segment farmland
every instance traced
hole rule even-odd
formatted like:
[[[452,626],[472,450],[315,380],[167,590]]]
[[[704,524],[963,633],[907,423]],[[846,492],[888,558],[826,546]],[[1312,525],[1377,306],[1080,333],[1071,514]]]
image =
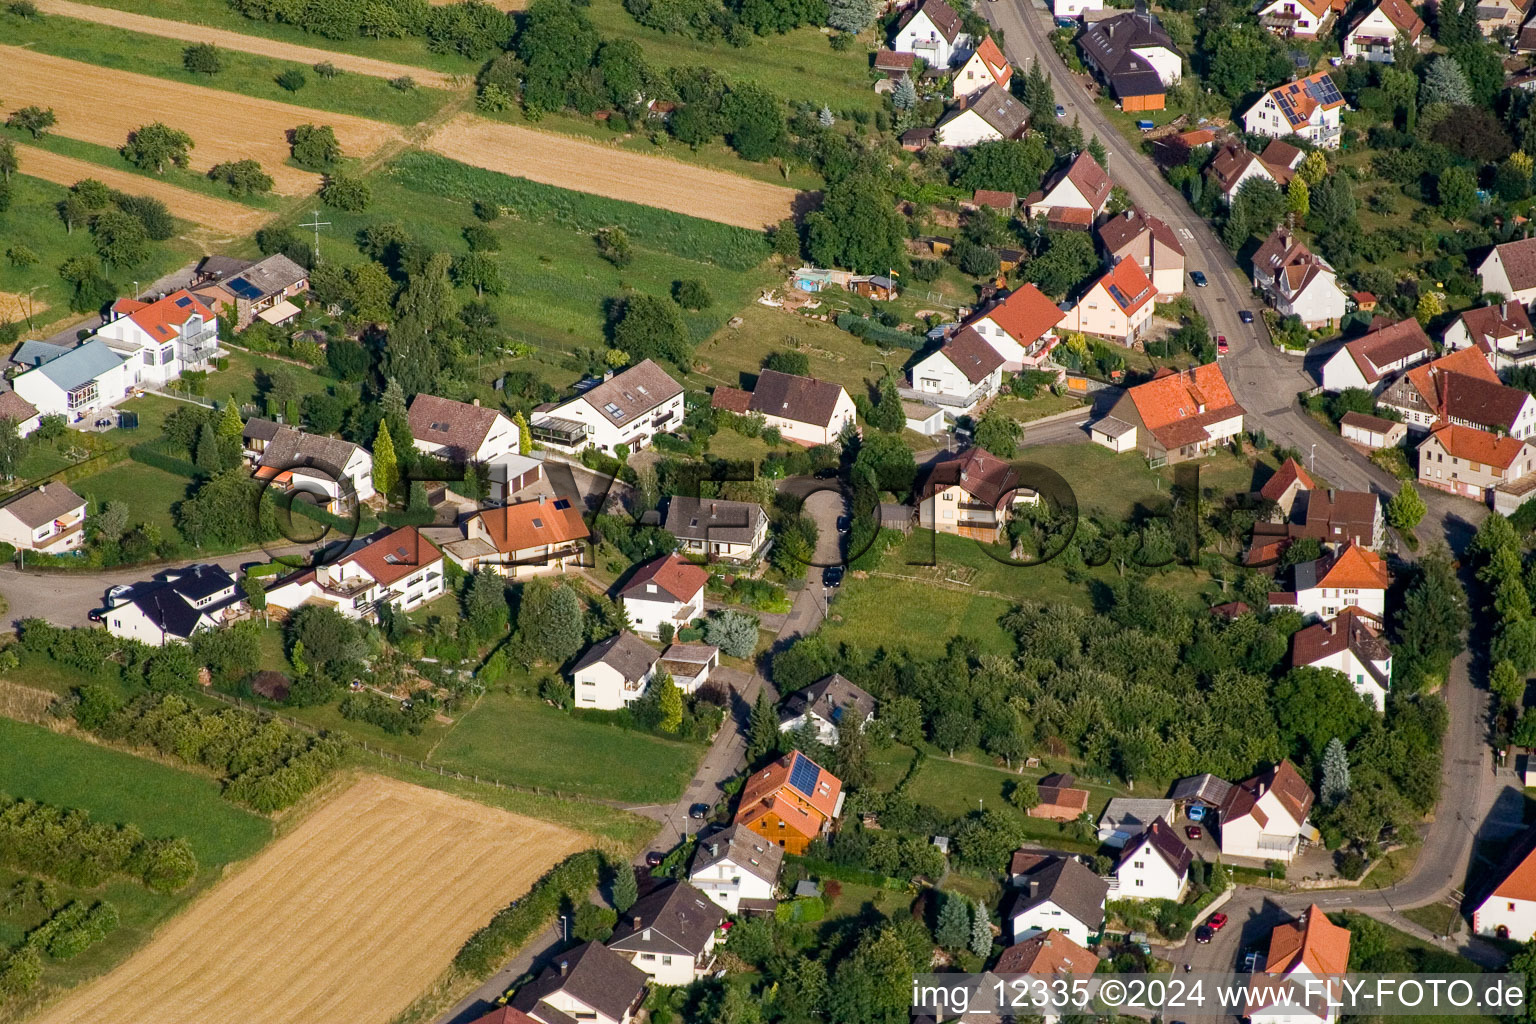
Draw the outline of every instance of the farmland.
[[[255,1006],[264,1024],[303,1024],[333,1018],[376,1024],[390,1021],[439,975],[465,939],[560,858],[586,845],[579,833],[378,776],[366,776],[335,796],[160,932],[121,968],[69,997],[38,1018],[39,1024],[66,1024],[110,1005],[115,1015],[134,1020],[197,1020],[205,1024],[236,1024],[250,1019]]]
[[[383,123],[344,115],[318,113],[305,108],[127,72],[94,67],[16,47],[0,46],[0,61],[7,69],[6,102],[13,106],[35,104],[53,108],[59,122],[54,130],[65,136],[112,147],[121,146],[130,131],[156,119],[188,133],[196,143],[191,155],[191,167],[202,171],[220,162],[255,158],[275,180],[277,191],[289,194],[311,192],[319,183],[319,175],[288,165],[287,130],[304,123],[323,122],[333,127],[346,155],[363,157],[398,136],[396,129]]]

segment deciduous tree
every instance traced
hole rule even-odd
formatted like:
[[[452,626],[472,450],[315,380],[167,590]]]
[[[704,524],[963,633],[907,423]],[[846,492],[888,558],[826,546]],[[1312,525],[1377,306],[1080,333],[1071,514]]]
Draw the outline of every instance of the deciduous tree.
[[[171,127],[161,122],[155,122],[140,127],[129,134],[126,144],[121,149],[122,154],[128,161],[141,169],[152,170],[157,174],[163,173],[167,165],[184,168],[188,165],[194,142],[186,132]]]

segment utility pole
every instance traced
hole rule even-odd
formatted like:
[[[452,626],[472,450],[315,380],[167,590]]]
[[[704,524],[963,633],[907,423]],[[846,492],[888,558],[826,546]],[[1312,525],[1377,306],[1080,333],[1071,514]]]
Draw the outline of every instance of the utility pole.
[[[307,223],[303,223],[297,226],[304,228],[312,228],[314,233],[313,255],[316,266],[320,263],[319,236],[319,228],[326,226],[330,226],[330,222],[322,222],[318,221],[319,213],[318,209],[312,211],[312,221]]]

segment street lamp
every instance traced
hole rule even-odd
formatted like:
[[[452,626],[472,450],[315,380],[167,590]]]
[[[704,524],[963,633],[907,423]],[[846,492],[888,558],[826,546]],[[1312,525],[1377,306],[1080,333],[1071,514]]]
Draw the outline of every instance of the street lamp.
[[[1310,468],[1313,473],[1315,473],[1315,459],[1317,443],[1311,443],[1311,464]]]

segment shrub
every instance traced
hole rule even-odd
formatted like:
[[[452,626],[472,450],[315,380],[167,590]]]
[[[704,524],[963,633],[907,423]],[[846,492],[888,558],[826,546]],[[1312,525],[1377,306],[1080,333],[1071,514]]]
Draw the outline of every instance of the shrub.
[[[706,285],[701,281],[694,279],[676,281],[673,286],[673,295],[676,302],[685,309],[695,311],[706,309],[713,305],[714,300]]]
[[[185,48],[182,55],[184,68],[189,72],[210,75],[218,74],[223,68],[224,64],[222,52],[214,45],[209,43],[198,43]]]
[[[0,861],[16,868],[37,871],[79,888],[94,888],[116,877],[132,877],[153,891],[166,894],[184,888],[197,874],[197,861],[186,839],[148,839],[134,826],[92,822],[85,810],[63,809],[35,801],[14,799],[0,795]],[[94,708],[86,711],[88,720],[95,712]]]
[[[323,79],[328,80],[334,79],[341,73],[339,68],[333,63],[328,61],[324,61],[314,65],[313,70],[317,76]]]
[[[596,850],[587,850],[573,855],[554,867],[523,896],[496,914],[489,923],[469,938],[453,960],[453,971],[462,976],[483,978],[502,965],[512,951],[552,921],[565,902],[579,906],[587,902],[587,894],[598,885],[602,857]]]
[[[360,212],[368,207],[371,201],[371,188],[365,180],[338,174],[329,176],[319,194],[321,199],[327,206],[347,212]]]
[[[388,80],[389,86],[401,92],[408,92],[416,89],[416,82],[409,76],[400,76]]]
[[[307,83],[307,78],[303,71],[297,68],[289,68],[276,76],[275,81],[284,90],[295,93],[303,88]]]

